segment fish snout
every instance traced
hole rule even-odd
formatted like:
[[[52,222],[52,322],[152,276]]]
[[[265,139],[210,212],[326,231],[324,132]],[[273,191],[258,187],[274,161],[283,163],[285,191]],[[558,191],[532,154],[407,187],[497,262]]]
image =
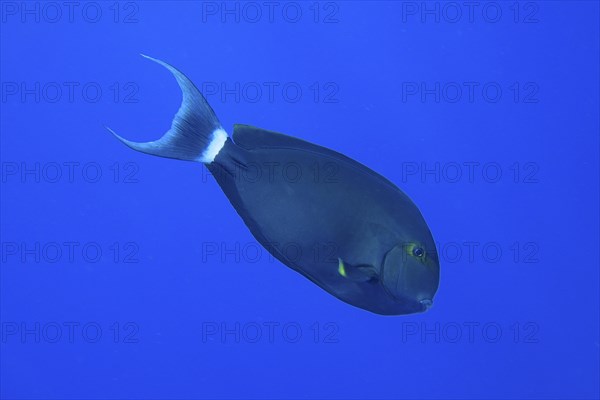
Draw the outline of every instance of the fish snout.
[[[422,301],[421,299],[419,303],[423,306],[423,311],[427,311],[428,310],[432,307],[433,303],[434,302],[430,299],[423,299]]]

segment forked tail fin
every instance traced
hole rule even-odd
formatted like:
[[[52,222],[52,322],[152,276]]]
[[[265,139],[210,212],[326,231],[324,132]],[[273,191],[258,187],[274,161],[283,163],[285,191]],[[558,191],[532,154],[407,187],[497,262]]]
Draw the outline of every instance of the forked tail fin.
[[[171,128],[158,140],[149,142],[136,142],[130,141],[118,135],[111,129],[106,127],[116,138],[132,149],[145,153],[162,157],[201,162],[209,164],[213,161],[226,142],[228,135],[222,127],[214,112],[202,94],[185,75],[172,66],[160,60],[147,56],[141,55],[146,58],[156,62],[169,70],[175,77],[182,91],[183,97],[181,105],[172,122]]]

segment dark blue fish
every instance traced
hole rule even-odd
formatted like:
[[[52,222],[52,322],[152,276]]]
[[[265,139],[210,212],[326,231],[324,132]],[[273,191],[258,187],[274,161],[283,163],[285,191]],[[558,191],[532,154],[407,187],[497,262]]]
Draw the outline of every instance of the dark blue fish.
[[[439,283],[439,261],[433,237],[417,206],[394,184],[365,166],[335,151],[289,136],[245,125],[235,125],[232,137],[228,136],[205,98],[189,79],[175,68],[159,60],[144,56],[168,69],[175,77],[183,93],[183,100],[169,131],[156,141],[139,143],[126,140],[109,129],[119,140],[134,150],[157,156],[205,163],[236,210],[257,240],[275,257],[331,294],[350,304],[378,314],[394,315],[421,312],[430,308]],[[274,166],[286,167],[287,173],[273,173]]]

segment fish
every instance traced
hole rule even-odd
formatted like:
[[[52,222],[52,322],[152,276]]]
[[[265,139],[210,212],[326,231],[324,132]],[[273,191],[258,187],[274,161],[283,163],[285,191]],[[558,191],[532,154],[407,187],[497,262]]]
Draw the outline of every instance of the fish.
[[[416,204],[392,182],[360,163],[336,151],[288,135],[243,124],[234,124],[232,136],[225,131],[208,102],[191,80],[173,66],[158,59],[142,55],[164,67],[174,76],[182,92],[182,102],[168,131],[156,141],[136,142],[128,140],[106,127],[118,140],[133,150],[156,156],[201,163],[207,167],[255,239],[279,261],[343,302],[379,315],[402,315],[428,311],[439,286],[440,272],[438,252],[431,231]]]

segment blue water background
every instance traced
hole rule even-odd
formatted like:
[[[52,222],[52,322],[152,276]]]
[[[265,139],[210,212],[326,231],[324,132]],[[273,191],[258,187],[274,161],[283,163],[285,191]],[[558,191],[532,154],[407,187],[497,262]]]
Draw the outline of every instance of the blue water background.
[[[81,2],[71,14],[59,3],[60,16],[46,2],[2,2],[1,37],[1,280],[0,396],[12,398],[599,398],[599,377],[599,5],[593,1],[511,2],[481,3],[472,16],[460,5],[461,18],[442,2],[359,2],[277,3],[273,16],[262,2]],[[421,315],[382,317],[345,304],[257,249],[252,236],[203,165],[145,156],[127,149],[105,131],[105,124],[132,140],[154,140],[167,130],[180,102],[180,91],[169,72],[139,56],[139,52],[163,59],[186,73],[199,86],[212,92],[206,96],[229,133],[234,123],[245,123],[293,135],[338,150],[378,171],[402,188],[419,205],[440,247],[442,275],[433,308]],[[421,6],[440,11],[424,15]]]

